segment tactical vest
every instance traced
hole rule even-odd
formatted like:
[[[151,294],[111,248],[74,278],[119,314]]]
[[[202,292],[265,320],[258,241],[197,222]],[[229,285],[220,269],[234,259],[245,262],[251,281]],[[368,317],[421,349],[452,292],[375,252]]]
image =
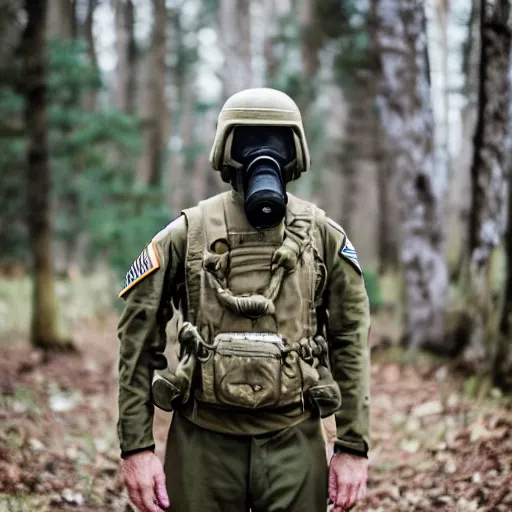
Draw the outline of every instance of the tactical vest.
[[[201,202],[198,206],[184,211],[187,221],[186,281],[188,302],[188,320],[196,326],[204,339],[212,341],[216,335],[225,332],[255,332],[280,334],[288,345],[314,335],[317,328],[316,307],[321,296],[325,278],[325,269],[317,246],[315,234],[317,217],[323,214],[318,208],[289,194],[286,222],[272,229],[258,232],[248,223],[244,213],[242,200],[236,193],[230,191]]]
[[[188,402],[190,398],[202,406],[242,409],[262,409],[277,410],[300,405],[304,411],[309,403],[324,418],[339,408],[341,401],[339,389],[328,369],[327,343],[319,334],[317,312],[326,283],[326,268],[322,260],[323,244],[316,224],[325,214],[313,205],[289,194],[285,222],[272,229],[257,232],[246,220],[242,200],[233,190],[201,202],[195,207],[184,211],[187,223],[187,249],[185,266],[187,306],[185,310],[186,321],[179,334],[182,353],[176,373],[155,372],[153,383],[153,402],[161,409],[170,410]]]

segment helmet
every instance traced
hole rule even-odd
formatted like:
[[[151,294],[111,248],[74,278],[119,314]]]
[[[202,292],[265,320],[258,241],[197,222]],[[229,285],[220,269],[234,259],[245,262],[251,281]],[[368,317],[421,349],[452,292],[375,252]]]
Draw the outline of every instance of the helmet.
[[[233,128],[240,125],[249,126],[287,126],[292,129],[294,137],[297,162],[293,167],[285,170],[284,180],[288,182],[299,178],[301,174],[310,168],[310,156],[300,112],[295,102],[286,94],[278,90],[267,88],[253,88],[236,93],[227,100],[219,114],[216,134],[210,156],[210,162],[215,170],[220,171],[223,181],[230,183],[231,175],[230,168],[238,166],[231,159],[231,148],[233,137]]]

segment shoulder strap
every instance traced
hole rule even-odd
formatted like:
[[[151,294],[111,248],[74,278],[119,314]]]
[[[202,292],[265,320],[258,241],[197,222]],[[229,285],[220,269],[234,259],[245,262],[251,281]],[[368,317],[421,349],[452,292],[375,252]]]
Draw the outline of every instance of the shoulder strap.
[[[209,199],[202,201],[195,207],[183,210],[182,214],[186,217],[187,223],[186,277],[186,282],[188,309],[189,321],[197,324],[200,303],[201,289],[201,272],[206,244],[210,243],[216,239],[225,237],[226,229],[224,219],[224,202],[226,193],[222,193]]]
[[[204,244],[203,211],[199,206],[187,209],[182,212],[186,219],[187,223],[187,243],[186,254],[185,274],[187,302],[188,320],[193,323],[196,321],[200,296],[200,290],[201,268],[203,258]]]
[[[302,200],[288,193],[288,199],[286,223],[286,233],[296,242],[299,247],[299,252],[302,253],[307,246],[314,243],[314,234],[316,222],[315,215],[315,208],[311,203]]]

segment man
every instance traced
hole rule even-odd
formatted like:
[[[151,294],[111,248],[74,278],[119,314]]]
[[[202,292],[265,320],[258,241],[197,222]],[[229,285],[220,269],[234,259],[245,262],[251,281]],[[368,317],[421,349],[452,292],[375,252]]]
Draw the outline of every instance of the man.
[[[153,238],[128,272],[121,295],[127,303],[119,325],[120,350],[119,435],[123,459],[122,472],[132,501],[140,511],[213,512],[325,512],[329,497],[336,512],[349,509],[366,494],[368,438],[369,384],[369,307],[362,274],[355,251],[343,229],[313,205],[286,193],[286,184],[310,169],[309,152],[297,104],[282,92],[270,89],[250,89],[231,96],[221,111],[210,161],[233,189],[190,208]],[[153,405],[174,412],[168,440],[164,470],[155,454],[152,433]],[[166,324],[179,306],[186,320],[179,332],[180,363],[171,371],[164,356]],[[326,465],[320,418],[335,414],[337,429],[330,466]]]

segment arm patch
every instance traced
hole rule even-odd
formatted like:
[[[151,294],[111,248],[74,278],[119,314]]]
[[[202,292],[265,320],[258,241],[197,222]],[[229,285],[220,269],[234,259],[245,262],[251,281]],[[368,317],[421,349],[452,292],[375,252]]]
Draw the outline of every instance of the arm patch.
[[[355,248],[346,235],[345,236],[345,240],[343,245],[339,253],[341,257],[349,261],[356,269],[362,276],[363,273],[360,264],[359,265],[357,254]]]
[[[139,256],[133,263],[128,272],[123,283],[123,288],[118,297],[123,297],[130,289],[143,279],[161,267],[154,244],[153,240],[142,252]]]

